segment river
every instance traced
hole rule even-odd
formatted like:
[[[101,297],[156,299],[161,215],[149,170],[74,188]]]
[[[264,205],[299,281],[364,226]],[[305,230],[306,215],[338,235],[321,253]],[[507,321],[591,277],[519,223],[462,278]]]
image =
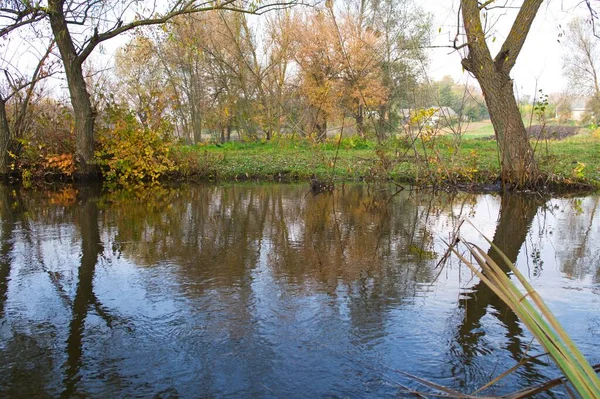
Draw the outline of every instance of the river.
[[[549,198],[538,195],[483,195],[397,190],[396,186],[339,185],[333,194],[312,195],[307,184],[247,185],[198,185],[102,195],[92,187],[29,191],[0,186],[0,397],[169,397],[354,398],[409,397],[409,389],[432,392],[405,372],[464,393],[473,392],[526,357],[544,353],[515,315],[454,258],[439,263],[460,220],[467,219],[505,251],[532,283],[593,365],[600,362],[600,196]],[[508,394],[561,375],[544,355],[524,365],[484,393],[488,395]],[[487,248],[487,243],[470,225],[462,225],[461,237]]]

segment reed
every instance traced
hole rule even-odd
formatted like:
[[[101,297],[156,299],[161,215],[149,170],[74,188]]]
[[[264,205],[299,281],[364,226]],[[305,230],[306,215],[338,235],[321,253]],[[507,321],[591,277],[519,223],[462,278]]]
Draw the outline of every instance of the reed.
[[[600,398],[600,380],[594,370],[553,314],[546,305],[540,296],[508,258],[504,255],[500,249],[484,236],[494,251],[498,253],[504,264],[504,270],[486,253],[478,246],[470,242],[456,240],[455,244],[450,246],[450,250],[505,302],[526,326],[547,352],[582,398]],[[472,257],[471,261],[455,247],[461,241]],[[512,278],[505,272],[508,268],[516,278]]]

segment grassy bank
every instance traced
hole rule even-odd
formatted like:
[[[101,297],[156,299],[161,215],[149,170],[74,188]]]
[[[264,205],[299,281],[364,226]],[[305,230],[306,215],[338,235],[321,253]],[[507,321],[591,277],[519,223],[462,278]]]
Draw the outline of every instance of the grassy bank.
[[[325,143],[315,143],[305,140],[279,139],[248,143],[227,143],[220,145],[187,146],[177,145],[171,150],[180,177],[187,178],[226,180],[282,180],[307,179],[314,174],[318,178],[324,180],[332,177],[338,180],[377,180],[392,179],[399,182],[413,182],[423,184],[487,184],[495,182],[499,174],[498,152],[495,141],[481,135],[465,136],[458,147],[452,136],[444,136],[411,142],[406,139],[392,139],[380,144],[355,138],[333,139]],[[546,140],[532,141],[540,167],[551,183],[562,185],[584,185],[597,186],[600,182],[600,137],[587,132],[562,140]]]
[[[331,137],[322,144],[308,138],[277,137],[269,141],[233,142],[218,144],[182,145],[165,142],[160,134],[139,127],[133,122],[126,120],[100,135],[95,158],[104,180],[109,186],[120,187],[169,180],[208,180],[221,182],[246,180],[277,181],[309,180],[313,175],[320,181],[392,181],[429,186],[467,186],[496,184],[500,173],[497,144],[490,123],[478,123],[459,137],[448,128],[434,130],[428,128],[416,133],[396,137],[380,143],[354,137]],[[586,129],[571,128],[569,134],[559,134],[560,139],[531,139],[539,165],[545,178],[544,182],[549,189],[562,189],[595,188],[600,186],[600,134]],[[72,151],[60,154],[42,151],[43,147],[28,146],[22,157],[15,163],[11,179],[20,180],[26,185],[36,181],[74,181],[75,161]]]

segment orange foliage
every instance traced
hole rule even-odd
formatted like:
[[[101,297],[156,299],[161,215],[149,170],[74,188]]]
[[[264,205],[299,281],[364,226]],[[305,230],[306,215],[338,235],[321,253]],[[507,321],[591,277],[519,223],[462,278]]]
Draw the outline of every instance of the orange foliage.
[[[75,172],[75,163],[72,154],[62,154],[58,155],[52,155],[46,156],[42,166],[46,169],[52,170],[65,175],[69,177]]]
[[[381,56],[378,50],[380,40],[373,30],[365,29],[351,16],[347,15],[338,20],[331,12],[317,11],[316,15],[306,15],[306,19],[296,21],[297,41],[296,61],[300,69],[300,88],[308,103],[316,112],[315,119],[317,124],[326,124],[328,118],[337,111],[347,111],[356,116],[361,113],[363,107],[374,108],[386,101],[387,91],[382,82]]]

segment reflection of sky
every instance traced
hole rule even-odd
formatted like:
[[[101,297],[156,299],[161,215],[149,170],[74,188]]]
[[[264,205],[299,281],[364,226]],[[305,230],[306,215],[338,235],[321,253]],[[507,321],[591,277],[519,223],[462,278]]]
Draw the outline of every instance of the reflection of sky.
[[[464,317],[458,301],[476,281],[468,270],[453,259],[441,270],[419,273],[434,267],[438,259],[418,261],[400,254],[404,237],[391,237],[395,245],[392,254],[367,254],[361,273],[347,273],[348,264],[341,262],[339,270],[323,272],[304,252],[296,251],[305,238],[306,226],[298,209],[306,205],[300,200],[284,198],[298,194],[291,185],[281,202],[288,211],[290,223],[285,226],[294,260],[301,271],[284,269],[275,256],[284,244],[271,225],[252,236],[250,260],[243,260],[245,266],[221,264],[220,259],[167,257],[149,264],[138,259],[140,254],[115,251],[116,229],[108,227],[100,233],[104,248],[95,270],[94,293],[114,321],[110,327],[93,306],[87,310],[78,391],[94,396],[219,396],[300,397],[344,396],[377,397],[399,395],[399,383],[415,388],[419,385],[397,373],[398,369],[468,392],[515,364],[506,349],[510,343],[505,326],[491,306],[480,321],[480,336],[471,365],[458,365],[462,349],[456,345],[456,329]],[[51,377],[43,386],[50,395],[60,393],[71,304],[77,291],[77,270],[81,253],[80,232],[68,222],[56,227],[33,224],[33,245],[20,232],[16,241],[5,317],[0,320],[0,374],[6,375],[16,363],[5,360],[25,354],[16,332],[35,338],[45,350],[44,355],[26,358],[40,370],[43,357],[52,358]],[[581,264],[596,258],[599,223],[597,213],[592,213],[598,198],[590,197],[577,202],[570,199],[553,200],[544,208],[539,209],[517,263],[587,355],[598,363],[597,346],[600,341],[600,298],[592,276],[598,266],[591,263],[582,276],[568,277],[563,271],[564,259],[572,255],[585,231],[592,231]],[[468,217],[490,240],[494,235],[500,207],[499,196],[479,196],[476,201],[454,202],[437,216],[429,215],[427,223],[435,237],[435,252],[440,255],[446,250],[440,240],[450,236],[460,216]],[[223,207],[230,207],[222,194],[215,190],[210,214],[223,214]],[[524,384],[524,374],[516,374],[504,382],[500,394]],[[472,227],[465,223],[461,235],[487,248],[484,241]],[[258,197],[245,200],[243,209],[260,206]],[[182,217],[190,219],[196,212],[186,203]],[[557,370],[539,365],[538,371],[552,376]],[[526,331],[519,339],[522,345],[529,345],[531,337]],[[405,204],[408,197],[400,197],[389,206]],[[439,273],[435,283],[421,277]],[[344,221],[344,207],[337,207],[338,217]],[[57,294],[58,287],[66,292],[67,302]],[[532,354],[541,350],[533,343]]]

